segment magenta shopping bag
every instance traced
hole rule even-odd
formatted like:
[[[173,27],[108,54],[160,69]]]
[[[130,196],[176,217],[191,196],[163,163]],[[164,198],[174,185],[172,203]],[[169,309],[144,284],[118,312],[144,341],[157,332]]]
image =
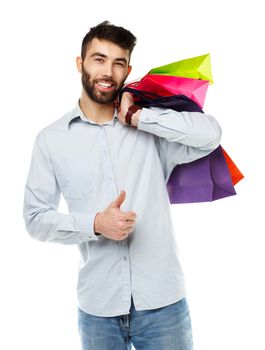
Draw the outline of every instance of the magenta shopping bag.
[[[190,78],[186,78],[182,77],[165,75],[153,74],[146,74],[142,79],[137,82],[133,82],[125,85],[138,90],[154,93],[161,96],[180,95],[184,95],[196,102],[201,108],[204,103],[209,81]]]

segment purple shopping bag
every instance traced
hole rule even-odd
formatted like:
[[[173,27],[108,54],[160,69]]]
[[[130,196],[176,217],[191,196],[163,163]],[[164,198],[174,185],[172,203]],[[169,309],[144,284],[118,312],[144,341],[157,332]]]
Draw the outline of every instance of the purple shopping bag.
[[[220,146],[207,156],[186,164],[177,165],[173,170],[167,183],[167,188],[171,204],[184,203],[189,203],[213,201],[219,199],[234,195],[236,194],[232,180],[221,146]]]

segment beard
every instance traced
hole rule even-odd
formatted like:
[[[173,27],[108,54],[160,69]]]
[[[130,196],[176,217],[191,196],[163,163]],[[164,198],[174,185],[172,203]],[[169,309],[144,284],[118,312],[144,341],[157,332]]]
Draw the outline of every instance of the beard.
[[[84,66],[82,66],[82,80],[81,78],[83,88],[90,99],[95,102],[101,104],[108,104],[114,102],[122,88],[126,78],[119,84],[112,79],[112,77],[105,76],[99,80],[103,80],[113,84],[114,88],[112,91],[100,91],[96,88],[96,84],[98,80],[94,80],[92,79],[90,74],[85,70]]]

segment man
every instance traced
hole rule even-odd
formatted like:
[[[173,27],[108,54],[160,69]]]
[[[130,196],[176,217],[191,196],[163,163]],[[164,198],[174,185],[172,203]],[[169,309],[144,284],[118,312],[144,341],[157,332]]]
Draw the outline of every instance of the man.
[[[82,78],[82,89],[81,98],[73,110],[41,131],[37,136],[33,151],[31,164],[25,189],[24,216],[27,229],[31,236],[39,240],[69,244],[77,244],[81,254],[81,259],[77,289],[78,295],[78,322],[83,350],[120,350],[131,349],[131,343],[138,350],[192,350],[192,332],[183,274],[178,258],[173,226],[170,214],[170,205],[166,184],[174,167],[178,164],[189,162],[209,154],[219,145],[221,132],[220,126],[212,116],[195,112],[179,112],[157,108],[136,110],[131,94],[124,93],[118,111],[114,103],[123,84],[131,70],[130,58],[136,39],[127,29],[104,22],[91,29],[83,39],[81,56],[77,58],[77,68]],[[57,211],[61,192],[67,201],[70,214],[62,214]]]

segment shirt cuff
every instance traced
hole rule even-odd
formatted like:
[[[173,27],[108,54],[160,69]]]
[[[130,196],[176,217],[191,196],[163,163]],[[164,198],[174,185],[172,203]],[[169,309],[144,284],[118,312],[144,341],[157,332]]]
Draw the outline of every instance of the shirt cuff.
[[[74,217],[77,228],[80,233],[80,238],[85,241],[89,241],[93,240],[97,241],[99,239],[98,238],[94,231],[94,223],[95,217],[98,212],[99,211],[92,213],[80,213],[74,212],[76,213],[71,213]]]

